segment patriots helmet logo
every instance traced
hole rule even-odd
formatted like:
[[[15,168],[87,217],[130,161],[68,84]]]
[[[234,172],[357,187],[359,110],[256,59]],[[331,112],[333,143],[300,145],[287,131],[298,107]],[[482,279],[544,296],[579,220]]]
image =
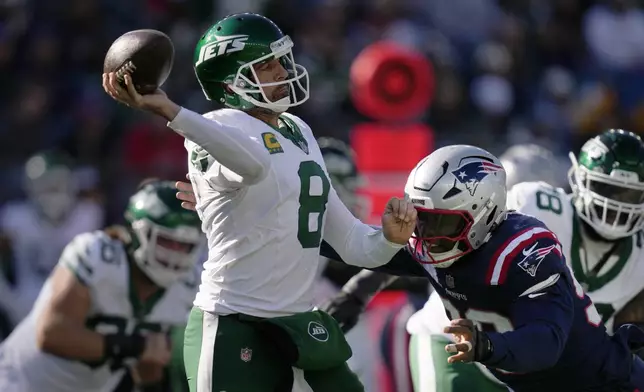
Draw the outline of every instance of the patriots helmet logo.
[[[452,171],[452,173],[460,183],[464,185],[469,192],[471,196],[474,196],[477,188],[481,181],[490,174],[493,174],[503,169],[503,167],[494,163],[485,161],[475,161],[463,165],[457,169]]]
[[[559,245],[555,244],[537,249],[538,243],[539,242],[535,242],[531,248],[522,250],[522,253],[524,257],[517,265],[531,276],[535,277],[539,266],[546,256],[554,250],[560,253],[560,249],[555,249]]]

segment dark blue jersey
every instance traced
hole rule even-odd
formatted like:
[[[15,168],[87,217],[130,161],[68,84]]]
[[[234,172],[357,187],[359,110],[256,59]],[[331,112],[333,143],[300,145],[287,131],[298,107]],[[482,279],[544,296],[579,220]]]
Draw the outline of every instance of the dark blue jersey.
[[[608,335],[594,306],[568,270],[556,236],[538,219],[518,213],[510,213],[505,221],[496,229],[488,242],[446,268],[438,268],[415,261],[409,250],[399,252],[381,271],[403,275],[426,275],[442,299],[450,319],[465,318],[474,321],[480,329],[486,332],[493,345],[493,352],[490,358],[484,363],[493,374],[516,391],[607,391],[634,390],[631,384],[634,359],[627,344],[631,336],[641,340],[642,331],[638,329],[622,330],[613,337]],[[324,246],[325,256],[335,258],[332,252]],[[643,365],[639,359],[635,367]]]

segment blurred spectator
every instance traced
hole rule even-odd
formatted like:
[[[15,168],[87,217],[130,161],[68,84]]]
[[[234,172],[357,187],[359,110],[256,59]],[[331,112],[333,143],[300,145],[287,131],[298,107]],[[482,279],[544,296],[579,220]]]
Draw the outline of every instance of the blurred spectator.
[[[163,123],[122,109],[101,92],[100,77],[104,53],[113,40],[126,31],[141,28],[156,28],[168,33],[175,44],[176,55],[174,69],[164,88],[178,103],[202,112],[217,109],[217,103],[206,101],[194,77],[192,60],[194,44],[206,27],[219,17],[232,12],[251,11],[264,13],[295,39],[296,60],[307,67],[311,80],[311,99],[295,112],[311,124],[317,136],[332,136],[347,140],[351,125],[365,120],[354,110],[349,97],[348,70],[355,55],[375,40],[390,40],[423,52],[434,64],[436,86],[432,105],[423,119],[436,131],[436,145],[461,142],[479,144],[499,153],[514,142],[535,142],[561,152],[577,148],[582,140],[606,127],[627,127],[644,133],[644,42],[644,15],[638,3],[630,0],[267,0],[256,1],[234,0],[195,2],[184,0],[76,0],[46,1],[6,0],[0,6],[0,82],[6,87],[1,90],[0,173],[8,186],[0,192],[0,201],[22,196],[19,185],[24,160],[33,153],[49,147],[63,148],[78,161],[82,191],[93,197],[104,194],[109,222],[119,219],[125,196],[140,179],[149,175],[182,178],[187,162],[181,139],[165,128]]]

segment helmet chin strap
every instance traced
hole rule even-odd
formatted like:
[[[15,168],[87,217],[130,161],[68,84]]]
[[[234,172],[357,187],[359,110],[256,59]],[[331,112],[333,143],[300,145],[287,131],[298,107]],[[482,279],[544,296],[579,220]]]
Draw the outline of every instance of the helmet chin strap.
[[[288,95],[276,101],[266,104],[271,107],[267,107],[267,109],[276,114],[280,114],[288,110],[289,106],[291,102],[290,95]]]

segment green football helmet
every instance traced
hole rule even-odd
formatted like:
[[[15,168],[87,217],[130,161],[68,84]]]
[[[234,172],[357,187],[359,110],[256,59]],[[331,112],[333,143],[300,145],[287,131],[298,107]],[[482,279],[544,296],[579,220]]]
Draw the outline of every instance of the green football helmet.
[[[292,107],[302,104],[309,98],[309,79],[307,70],[302,66],[295,63],[292,51],[294,45],[290,37],[284,34],[274,22],[260,15],[251,13],[242,13],[228,16],[211,26],[199,40],[194,53],[194,66],[197,78],[208,100],[217,101],[228,107],[241,110],[247,110],[258,107],[281,113]],[[254,66],[277,58],[289,75],[284,79],[268,83],[260,83]],[[264,91],[264,87],[283,86],[289,90],[287,96],[272,102]]]
[[[614,240],[632,235],[644,228],[644,144],[640,137],[631,132],[612,129],[591,139],[584,144],[577,158],[572,153],[568,154],[573,164],[568,174],[573,196],[574,205],[580,217],[600,235],[609,240]]]
[[[318,145],[325,163],[330,180],[340,199],[355,216],[361,219],[367,219],[369,212],[369,200],[358,193],[358,189],[365,184],[365,181],[358,171],[354,156],[354,152],[347,144],[340,140],[327,137],[322,137],[317,139]]]
[[[181,207],[181,201],[175,198],[176,190],[173,182],[156,180],[144,184],[130,199],[125,213],[125,217],[132,235],[131,249],[134,260],[144,273],[156,284],[161,287],[167,287],[180,277],[191,271],[202,254],[204,239],[201,229],[201,222],[196,212],[190,211]]]
[[[57,223],[63,220],[72,209],[77,196],[78,189],[73,174],[73,163],[71,158],[62,152],[54,151],[46,151],[34,155],[27,160],[25,167],[24,185],[26,194],[44,218],[53,223]]]

